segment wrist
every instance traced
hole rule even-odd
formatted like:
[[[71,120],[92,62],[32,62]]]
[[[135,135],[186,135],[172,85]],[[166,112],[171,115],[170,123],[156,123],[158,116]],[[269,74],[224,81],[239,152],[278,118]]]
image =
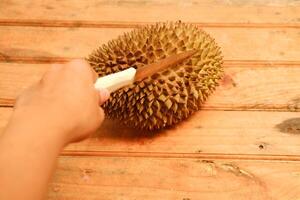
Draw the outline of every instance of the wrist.
[[[7,125],[5,133],[7,133],[13,137],[19,137],[31,139],[30,140],[35,143],[40,142],[46,142],[57,147],[62,148],[67,144],[67,140],[66,135],[63,130],[63,129],[51,123],[47,119],[42,116],[37,117],[33,114],[26,114],[26,115],[19,111],[13,113],[8,125]]]

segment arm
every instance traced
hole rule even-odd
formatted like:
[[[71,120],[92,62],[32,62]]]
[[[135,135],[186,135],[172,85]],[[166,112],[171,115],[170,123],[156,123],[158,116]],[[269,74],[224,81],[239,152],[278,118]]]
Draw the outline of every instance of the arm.
[[[33,86],[20,96],[17,101],[12,116],[6,129],[0,138],[0,199],[29,200],[38,200],[43,199],[48,187],[48,182],[55,168],[57,158],[60,152],[68,143],[78,141],[87,137],[97,129],[102,122],[104,117],[103,111],[99,106],[107,99],[109,95],[107,91],[103,90],[99,92],[94,89],[94,83],[97,77],[95,73],[86,62],[78,60],[64,65],[54,65],[44,76],[41,81]]]

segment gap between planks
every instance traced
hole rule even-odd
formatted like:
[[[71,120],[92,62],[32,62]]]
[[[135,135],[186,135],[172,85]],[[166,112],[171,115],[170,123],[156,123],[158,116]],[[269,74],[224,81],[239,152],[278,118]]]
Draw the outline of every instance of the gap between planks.
[[[100,21],[95,21],[73,20],[51,20],[17,19],[0,19],[0,26],[20,26],[43,27],[70,27],[101,28],[138,28],[147,25],[155,24],[155,22],[134,22]],[[198,22],[185,22],[190,23],[196,25],[200,27],[211,28],[292,28],[296,29],[300,28],[300,23],[246,23],[248,22],[242,23],[220,23]]]
[[[238,66],[253,67],[278,67],[287,66],[300,67],[300,60],[291,60],[287,61],[281,60],[224,60],[224,62],[223,66],[226,67],[234,67]],[[24,57],[18,56],[11,56],[0,53],[0,62],[5,63],[16,63],[37,64],[58,63],[64,63],[69,61],[73,59],[78,59],[78,57],[71,58],[69,57],[32,57],[28,56]],[[84,59],[82,56],[80,59]]]
[[[293,112],[300,112],[300,107],[296,106],[282,105],[278,104],[278,105],[273,104],[271,105],[262,105],[262,107],[259,107],[259,105],[253,104],[244,105],[232,107],[228,107],[220,105],[215,105],[213,106],[204,104],[201,109],[201,110],[208,111],[243,111],[247,112],[248,111],[267,112],[288,112],[286,111]],[[0,98],[0,108],[12,108],[14,105],[16,100],[14,99]]]
[[[84,156],[89,157],[87,156],[116,157],[132,157],[155,158],[178,158],[193,159],[218,160],[262,160],[283,161],[300,161],[300,155],[273,155],[251,154],[231,154],[209,153],[179,153],[149,152],[139,152],[109,151],[82,151],[68,150],[64,150],[61,154],[61,156]]]

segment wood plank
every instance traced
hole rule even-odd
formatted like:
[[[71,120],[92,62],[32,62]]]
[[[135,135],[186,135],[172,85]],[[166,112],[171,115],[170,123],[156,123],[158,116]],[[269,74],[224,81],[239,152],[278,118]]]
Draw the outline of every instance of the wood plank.
[[[0,3],[0,19],[9,20],[14,19],[28,19],[44,21],[45,20],[66,20],[93,21],[148,22],[178,20],[193,22],[208,22],[213,23],[217,22],[230,23],[242,23],[246,25],[250,23],[299,23],[299,15],[300,5],[298,1],[284,1],[280,0],[272,1],[268,0],[260,1],[217,1],[203,0],[199,1],[191,0],[145,0],[141,1],[137,0],[115,1],[100,0],[80,1],[71,4],[66,0],[38,0],[30,3],[22,0],[2,0]]]
[[[217,89],[211,96],[203,107],[203,109],[216,110],[269,110],[292,111],[300,111],[300,78],[300,68],[293,66],[269,67],[245,67],[241,65],[238,67],[225,67],[225,76]],[[15,98],[26,88],[40,79],[45,71],[49,68],[50,64],[18,64],[0,63],[0,106],[12,106]]]
[[[183,200],[194,199],[200,199],[247,200],[251,199],[260,200],[298,200],[300,197],[300,162],[231,161],[188,159],[172,159],[126,158],[112,157],[108,158],[94,157],[60,157],[59,162],[58,169],[49,188],[48,199],[52,200],[65,199],[63,200],[108,199],[179,199]]]
[[[33,60],[38,60],[42,58],[49,59],[49,63],[54,59],[59,59],[79,57],[84,57],[90,54],[94,49],[123,33],[133,29],[121,28],[60,28],[38,27],[0,27],[0,61],[25,61],[29,59]],[[272,60],[291,61],[297,61],[299,65],[300,47],[298,44],[300,40],[300,35],[298,29],[246,29],[224,28],[204,28],[211,36],[215,38],[222,50],[225,60],[266,60],[271,63]]]
[[[127,128],[116,122],[106,120],[98,132],[93,135],[90,139],[77,143],[68,146],[63,153],[63,155],[119,156],[126,157],[174,157],[209,158],[213,157],[237,159],[253,159],[300,160],[300,139],[300,122],[299,113],[295,112],[267,112],[233,111],[199,111],[193,116],[176,126],[166,130],[159,131],[155,134]],[[0,133],[2,132],[12,112],[12,108],[0,108]]]
[[[13,19],[0,19],[0,26],[21,26],[44,27],[76,27],[99,28],[136,28],[151,24],[155,24],[155,22],[131,22],[109,21],[93,21],[71,20],[47,20]],[[189,22],[200,27],[207,28],[207,27],[212,28],[290,28],[295,29],[300,28],[300,23],[241,23],[230,23],[228,22],[224,23],[218,22],[211,23],[213,22]]]

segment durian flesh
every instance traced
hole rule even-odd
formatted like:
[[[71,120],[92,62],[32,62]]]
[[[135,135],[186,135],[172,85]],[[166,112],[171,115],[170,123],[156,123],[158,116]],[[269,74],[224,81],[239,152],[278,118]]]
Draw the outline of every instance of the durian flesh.
[[[221,52],[214,39],[194,25],[178,22],[173,23],[159,23],[136,29],[117,38],[103,45],[93,52],[87,59],[91,65],[96,71],[100,77],[132,67],[138,68],[146,64],[152,63],[171,55],[194,49],[198,51],[194,56],[172,68],[159,72],[148,78],[112,93],[110,98],[103,106],[104,110],[108,117],[115,119],[129,126],[149,130],[159,129],[176,124],[186,118],[199,109],[210,93],[214,90],[223,74]]]

